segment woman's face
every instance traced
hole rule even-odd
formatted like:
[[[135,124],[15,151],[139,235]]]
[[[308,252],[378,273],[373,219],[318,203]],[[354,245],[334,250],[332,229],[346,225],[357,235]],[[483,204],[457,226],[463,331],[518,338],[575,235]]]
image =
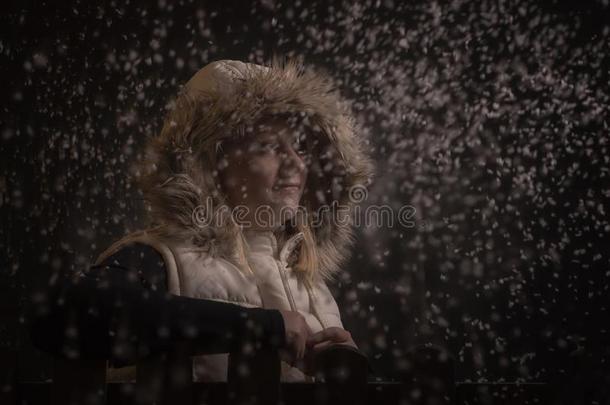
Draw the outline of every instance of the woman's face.
[[[275,229],[293,216],[300,203],[307,177],[306,158],[304,148],[304,133],[290,126],[282,120],[270,120],[253,128],[254,133],[237,142],[231,142],[223,147],[225,156],[219,161],[219,171],[221,185],[232,207],[240,206],[246,207],[245,214],[239,217],[238,221],[247,220],[251,227],[258,229]],[[264,206],[267,214],[254,214]],[[269,220],[271,212],[273,221]]]

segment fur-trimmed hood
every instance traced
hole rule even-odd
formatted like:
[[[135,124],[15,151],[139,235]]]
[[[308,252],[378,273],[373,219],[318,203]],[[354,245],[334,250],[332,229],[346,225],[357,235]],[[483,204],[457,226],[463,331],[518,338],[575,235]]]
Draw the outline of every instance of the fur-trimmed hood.
[[[179,94],[165,119],[162,131],[149,142],[145,157],[136,170],[136,178],[143,192],[153,222],[160,235],[170,239],[187,241],[213,256],[233,260],[238,256],[236,241],[241,231],[234,223],[210,220],[217,217],[228,204],[218,186],[216,152],[222,140],[246,133],[245,128],[265,117],[286,114],[298,116],[309,130],[308,135],[319,137],[325,147],[310,166],[304,197],[310,210],[317,210],[324,205],[336,205],[351,213],[355,193],[358,202],[373,173],[373,163],[366,153],[364,140],[355,129],[351,115],[329,78],[322,74],[305,68],[295,62],[282,63],[274,62],[269,67],[226,60],[210,63],[194,75]],[[326,215],[312,229],[317,248],[319,275],[326,279],[339,269],[341,263],[348,257],[353,238],[352,221],[338,220]],[[200,213],[205,206],[206,227],[194,220],[194,213]]]

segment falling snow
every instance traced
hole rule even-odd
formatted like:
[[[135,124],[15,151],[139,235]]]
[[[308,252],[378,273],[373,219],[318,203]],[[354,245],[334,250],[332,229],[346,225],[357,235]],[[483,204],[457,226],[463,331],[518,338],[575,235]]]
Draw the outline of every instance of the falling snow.
[[[144,7],[131,2],[111,2],[106,5],[80,4],[71,9],[13,10],[9,34],[0,40],[6,94],[1,124],[2,166],[0,189],[8,261],[3,270],[20,289],[39,272],[81,268],[118,236],[145,224],[140,191],[134,188],[132,165],[141,155],[145,141],[159,131],[164,112],[176,91],[196,70],[216,59],[236,58],[264,64],[274,53],[297,58],[328,72],[351,105],[359,131],[363,132],[379,168],[364,205],[413,206],[416,213],[412,227],[361,227],[353,258],[333,286],[346,324],[362,350],[373,359],[384,378],[401,368],[403,352],[410,346],[431,342],[446,347],[456,357],[458,378],[470,381],[542,381],[581,345],[594,353],[608,339],[610,143],[610,25],[600,16],[608,16],[608,2],[590,2],[590,8],[522,1],[437,1],[283,2],[274,0],[206,8],[193,1],[159,2]]]

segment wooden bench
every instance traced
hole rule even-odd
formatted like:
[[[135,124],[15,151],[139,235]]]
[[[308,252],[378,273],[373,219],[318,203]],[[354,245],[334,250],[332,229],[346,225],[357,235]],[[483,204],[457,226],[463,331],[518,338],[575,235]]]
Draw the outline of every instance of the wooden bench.
[[[177,347],[170,352],[141,360],[136,366],[136,383],[106,383],[106,360],[78,361],[55,358],[53,383],[12,383],[12,390],[5,391],[0,402],[10,404],[97,405],[108,404],[151,404],[166,405],[217,404],[240,405],[318,404],[351,405],[404,403],[415,404],[454,404],[456,392],[453,358],[446,352],[435,346],[422,346],[411,351],[407,358],[408,367],[399,377],[398,381],[388,382],[369,381],[368,361],[360,351],[345,346],[334,345],[321,352],[314,360],[316,383],[280,383],[280,360],[277,352],[262,352],[247,354],[230,354],[227,383],[198,383],[192,381],[192,361],[189,355]]]

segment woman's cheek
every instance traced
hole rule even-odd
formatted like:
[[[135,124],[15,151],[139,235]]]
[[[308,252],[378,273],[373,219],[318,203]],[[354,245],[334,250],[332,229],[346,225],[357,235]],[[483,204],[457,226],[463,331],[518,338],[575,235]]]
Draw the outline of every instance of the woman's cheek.
[[[248,163],[248,178],[246,187],[248,188],[250,196],[252,195],[257,204],[262,204],[267,203],[267,201],[272,192],[272,188],[275,182],[275,178],[272,165],[268,160],[259,158],[251,158]]]
[[[274,186],[276,178],[280,165],[276,160],[271,157],[262,157],[255,160],[251,161],[252,165],[252,171],[256,173],[258,178],[260,179],[263,185]]]

